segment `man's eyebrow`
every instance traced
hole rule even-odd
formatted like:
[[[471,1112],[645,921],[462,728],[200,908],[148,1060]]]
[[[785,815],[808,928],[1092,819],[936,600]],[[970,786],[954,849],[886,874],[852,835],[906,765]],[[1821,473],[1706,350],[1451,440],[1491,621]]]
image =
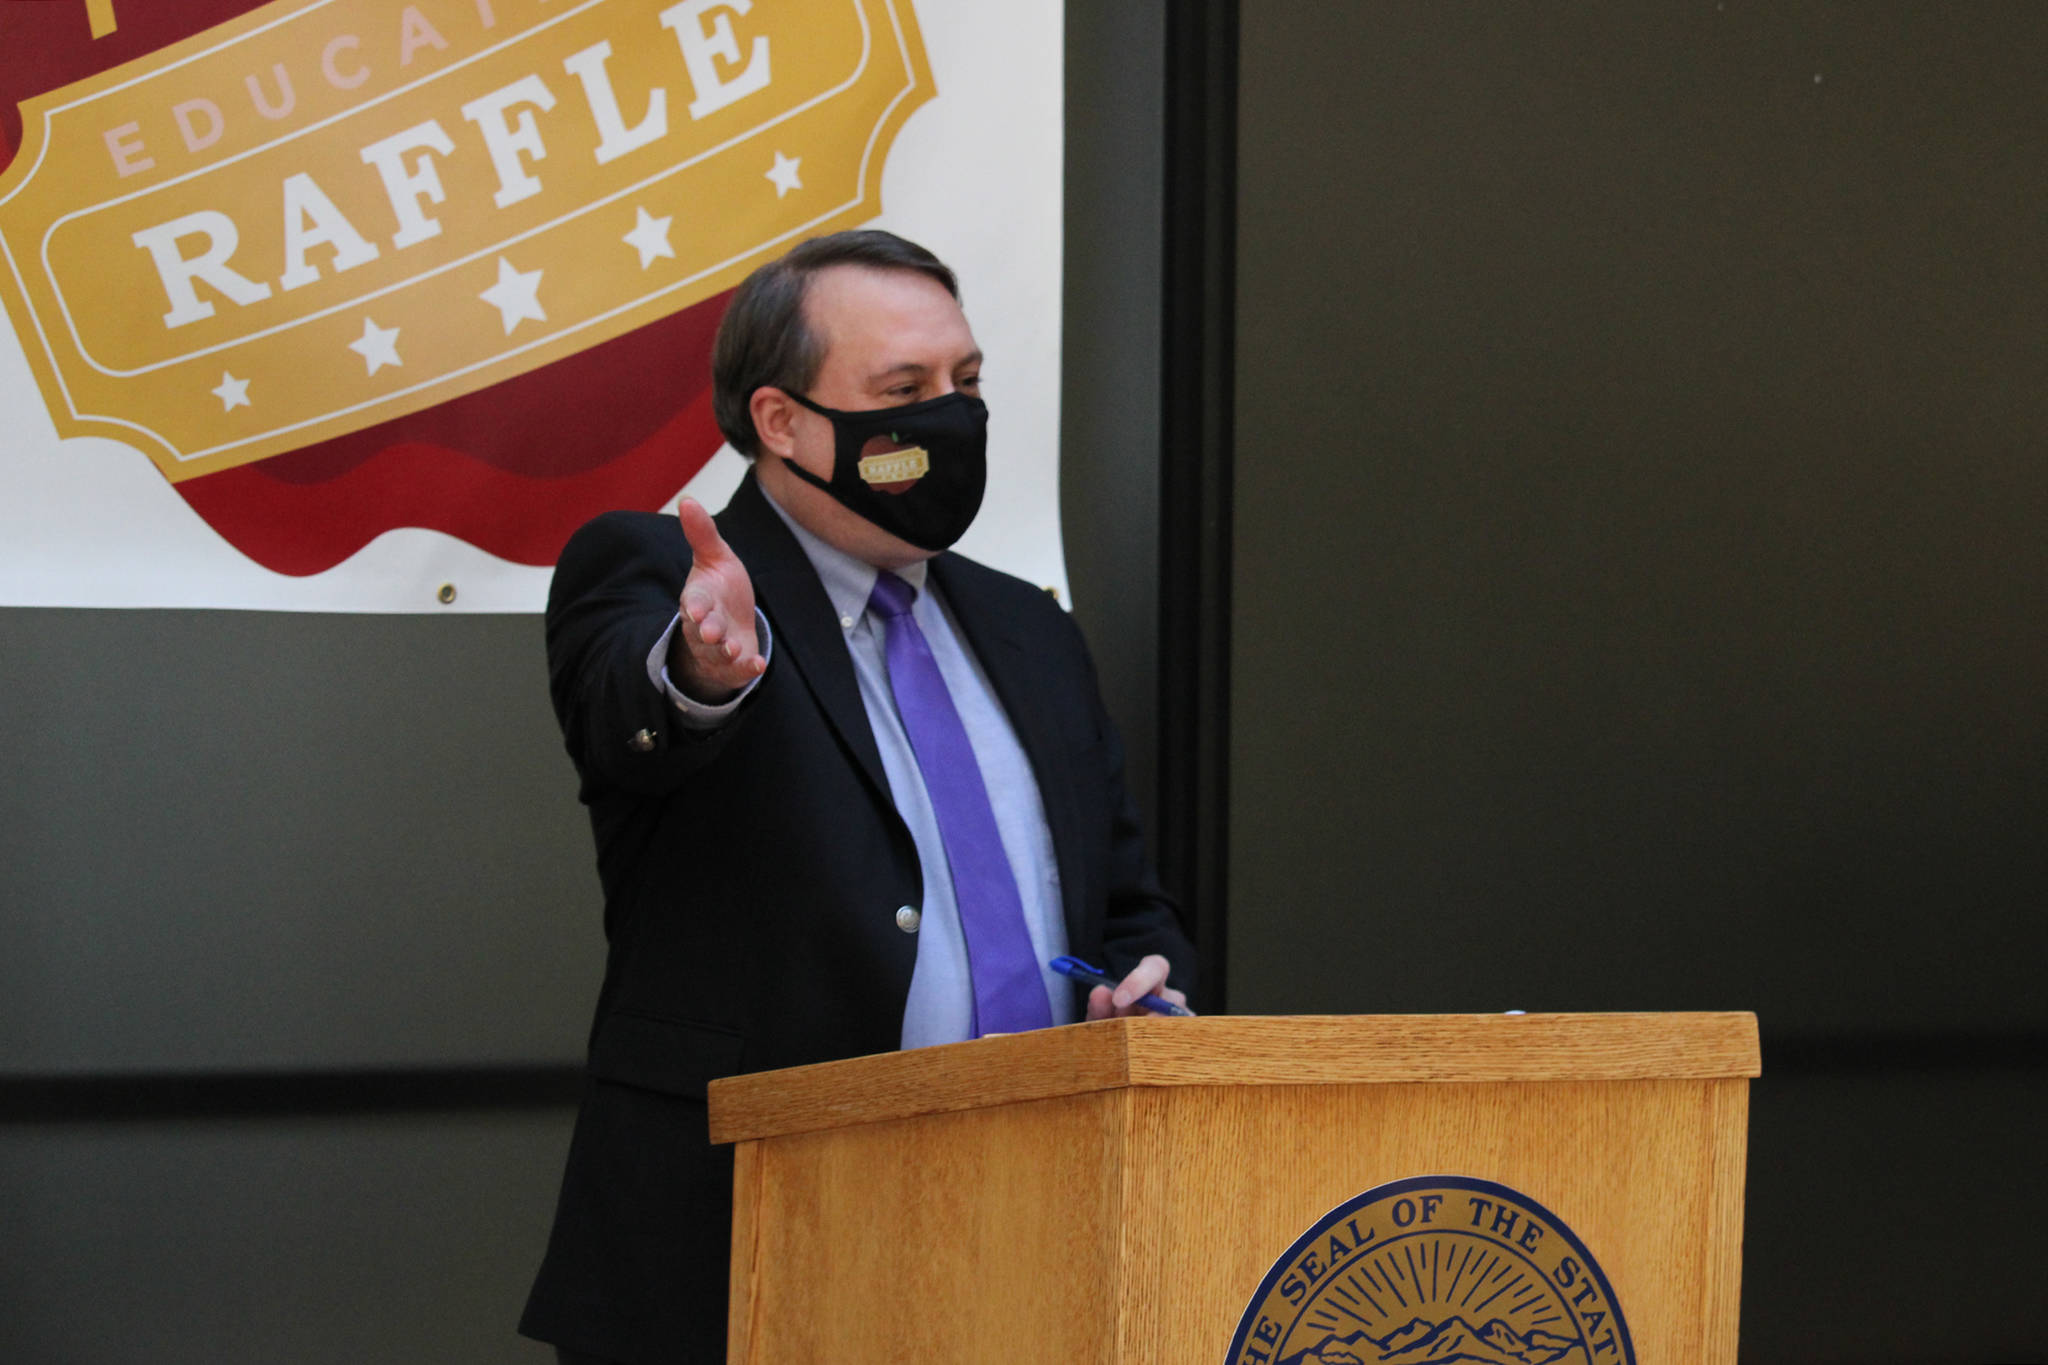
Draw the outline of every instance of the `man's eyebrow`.
[[[872,374],[870,382],[880,382],[896,375],[913,375],[920,376],[930,372],[933,367],[919,362],[907,361],[882,367]],[[983,353],[978,349],[964,356],[954,364],[953,368],[964,366],[979,366],[984,360]]]

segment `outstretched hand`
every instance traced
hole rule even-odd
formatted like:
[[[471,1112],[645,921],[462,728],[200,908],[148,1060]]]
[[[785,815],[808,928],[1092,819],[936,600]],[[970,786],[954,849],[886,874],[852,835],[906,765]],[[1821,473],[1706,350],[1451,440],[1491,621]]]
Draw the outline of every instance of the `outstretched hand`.
[[[693,562],[679,597],[680,619],[669,650],[669,676],[685,695],[708,704],[723,703],[766,670],[767,662],[760,652],[756,628],[754,591],[745,567],[720,535],[710,514],[695,499],[683,498],[678,509],[679,522],[692,550]]]

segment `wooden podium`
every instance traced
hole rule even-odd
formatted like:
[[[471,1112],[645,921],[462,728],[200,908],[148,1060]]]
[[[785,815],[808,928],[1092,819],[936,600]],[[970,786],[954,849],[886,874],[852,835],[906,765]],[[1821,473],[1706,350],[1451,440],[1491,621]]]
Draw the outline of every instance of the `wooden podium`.
[[[1142,1018],[1108,1021],[720,1080],[709,1090],[712,1141],[737,1143],[728,1360],[753,1365],[916,1361],[1160,1365],[1449,1359],[1458,1348],[1437,1332],[1472,1329],[1463,1359],[1542,1360],[1548,1365],[1732,1365],[1736,1355],[1748,1078],[1760,1072],[1755,1018],[1751,1013],[1588,1015]],[[1410,1199],[1384,1198],[1330,1224],[1328,1249],[1306,1235],[1346,1202],[1396,1181],[1419,1187]],[[1453,1178],[1433,1205],[1413,1177]],[[1256,1294],[1275,1311],[1245,1316]],[[1315,1320],[1280,1321],[1297,1304]]]

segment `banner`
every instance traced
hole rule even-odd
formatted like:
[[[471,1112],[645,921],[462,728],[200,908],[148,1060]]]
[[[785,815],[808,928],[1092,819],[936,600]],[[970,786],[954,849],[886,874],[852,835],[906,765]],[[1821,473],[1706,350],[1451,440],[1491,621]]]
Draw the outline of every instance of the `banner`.
[[[744,470],[711,421],[708,348],[732,285],[803,237],[859,225],[890,226],[953,264],[989,366],[991,494],[963,551],[1064,590],[1057,515],[1061,8],[944,0],[273,0],[48,0],[0,4],[0,411],[0,604],[410,611],[538,609],[554,557],[576,525],[610,507],[670,508],[684,489],[716,508]]]

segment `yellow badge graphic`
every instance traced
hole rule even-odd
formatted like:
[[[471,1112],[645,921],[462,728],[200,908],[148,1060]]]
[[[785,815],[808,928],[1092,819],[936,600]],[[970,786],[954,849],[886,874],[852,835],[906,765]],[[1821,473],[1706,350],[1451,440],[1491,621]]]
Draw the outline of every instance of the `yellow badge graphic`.
[[[1632,1342],[1610,1285],[1588,1249],[1560,1220],[1527,1196],[1496,1182],[1457,1176],[1421,1176],[1381,1185],[1339,1205],[1294,1243],[1266,1275],[1242,1317],[1227,1358],[1229,1365],[1362,1365],[1473,1362],[1477,1365],[1635,1365]]]
[[[877,214],[883,163],[897,130],[934,89],[909,0],[279,0],[184,41],[24,104],[24,145],[0,181],[0,289],[61,434],[105,434],[144,449],[174,481],[250,462],[389,420],[520,375],[717,294],[798,238],[854,224]]]
[[[867,456],[859,460],[857,467],[861,480],[871,484],[883,484],[917,480],[930,471],[930,458],[928,452],[920,447],[912,447],[903,450]]]

